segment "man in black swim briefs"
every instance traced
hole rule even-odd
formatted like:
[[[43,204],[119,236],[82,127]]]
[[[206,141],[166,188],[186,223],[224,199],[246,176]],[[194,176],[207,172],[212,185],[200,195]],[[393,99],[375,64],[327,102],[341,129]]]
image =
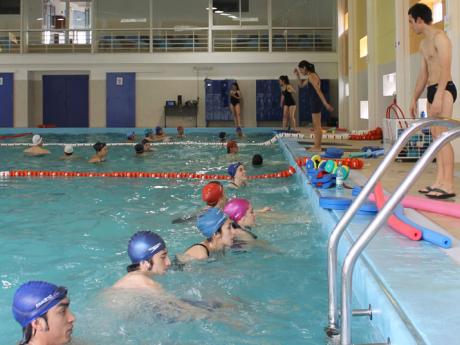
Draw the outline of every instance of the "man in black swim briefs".
[[[418,2],[408,10],[409,22],[414,32],[419,35],[423,33],[424,39],[420,42],[421,65],[410,109],[411,115],[415,118],[417,101],[427,84],[428,116],[439,118],[452,118],[453,106],[457,96],[456,87],[452,81],[451,68],[452,50],[450,41],[445,32],[432,26],[432,10],[426,5]],[[446,199],[455,197],[454,188],[454,155],[452,146],[449,142],[439,152],[436,158],[437,168],[437,175],[434,183],[418,191],[433,199]],[[431,130],[433,137],[438,138],[448,127],[433,126]]]

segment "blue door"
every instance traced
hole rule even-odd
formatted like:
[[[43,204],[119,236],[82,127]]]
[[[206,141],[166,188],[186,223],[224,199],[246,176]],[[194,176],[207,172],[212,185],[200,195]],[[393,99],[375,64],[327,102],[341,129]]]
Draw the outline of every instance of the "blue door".
[[[52,124],[58,127],[88,127],[89,121],[89,79],[88,75],[43,75],[43,123],[48,125]]]
[[[229,94],[233,84],[236,80],[215,80],[205,79],[205,92],[206,114],[206,121],[232,121],[233,119],[229,106]]]
[[[14,100],[14,73],[0,73],[0,127],[13,127],[14,121],[14,110],[13,106]]]
[[[136,113],[136,104],[135,100],[136,94],[135,86],[136,82],[136,73],[107,73],[106,82],[106,89],[107,93],[106,104],[106,112],[107,127],[135,127],[136,123],[135,119]]]
[[[309,85],[303,88],[299,88],[299,118],[300,122],[312,123],[312,114],[310,100],[310,93],[314,92],[313,86]],[[327,100],[331,99],[330,98],[330,80],[324,78],[321,82],[321,90]],[[321,121],[324,126],[329,122],[330,112],[323,107],[321,113]]]
[[[282,121],[283,111],[281,105],[281,91],[278,80],[256,80],[256,115],[257,121]]]

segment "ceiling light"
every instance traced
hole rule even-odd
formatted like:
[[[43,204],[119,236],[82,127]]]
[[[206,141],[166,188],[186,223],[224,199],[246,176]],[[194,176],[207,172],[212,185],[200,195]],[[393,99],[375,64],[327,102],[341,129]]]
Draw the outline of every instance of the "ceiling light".
[[[219,15],[226,16],[230,16],[230,14],[226,13],[222,13]]]
[[[217,10],[213,13],[220,14],[224,13],[225,12],[221,10]]]
[[[44,20],[42,19],[44,18],[38,18],[35,20],[40,21]]]
[[[64,21],[64,18],[57,18],[57,21]]]
[[[217,8],[215,7],[211,7],[212,10],[217,10]],[[209,11],[209,7],[207,7],[206,10]]]

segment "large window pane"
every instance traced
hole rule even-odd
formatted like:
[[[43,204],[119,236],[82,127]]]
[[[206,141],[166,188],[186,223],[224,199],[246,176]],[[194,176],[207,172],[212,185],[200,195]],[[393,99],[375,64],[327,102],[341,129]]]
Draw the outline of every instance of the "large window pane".
[[[96,3],[96,28],[101,29],[118,29],[141,28],[148,28],[150,25],[149,21],[150,15],[149,0],[98,0]]]
[[[190,0],[186,1],[176,0],[153,0],[153,27],[158,28],[173,28],[184,29],[184,27],[208,27],[208,0]]]
[[[333,27],[336,10],[336,0],[296,0],[290,1],[288,6],[284,1],[273,0],[272,3],[272,25],[275,27]]]
[[[267,0],[213,0],[213,25],[267,25]]]
[[[20,29],[20,0],[16,0],[2,1],[0,0],[0,30],[9,29]]]

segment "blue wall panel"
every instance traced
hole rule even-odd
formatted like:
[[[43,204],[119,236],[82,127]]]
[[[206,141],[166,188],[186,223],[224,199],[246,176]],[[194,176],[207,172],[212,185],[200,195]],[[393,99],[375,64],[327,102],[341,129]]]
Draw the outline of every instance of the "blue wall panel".
[[[232,121],[233,119],[229,106],[229,95],[231,87],[235,80],[215,80],[205,79],[205,91],[206,113],[206,121]]]
[[[256,80],[256,111],[257,121],[282,121],[281,94],[281,92],[278,80]]]
[[[107,97],[106,100],[106,111],[107,127],[136,127],[136,91],[135,87],[136,83],[136,73],[107,73],[106,82]]]
[[[309,85],[303,88],[299,88],[299,98],[298,96],[299,102],[298,106],[299,118],[300,122],[305,122],[312,123],[312,117],[310,100],[309,96],[311,92],[314,92],[313,87]],[[330,98],[330,80],[321,80],[321,90],[328,101]],[[327,124],[330,116],[330,112],[323,107],[321,114],[322,114],[321,119],[322,124]]]
[[[89,123],[89,75],[44,75],[42,79],[43,83],[43,124],[53,124],[59,127],[88,127]]]
[[[14,73],[0,73],[0,80],[1,78],[0,87],[0,127],[13,127],[14,123]]]

